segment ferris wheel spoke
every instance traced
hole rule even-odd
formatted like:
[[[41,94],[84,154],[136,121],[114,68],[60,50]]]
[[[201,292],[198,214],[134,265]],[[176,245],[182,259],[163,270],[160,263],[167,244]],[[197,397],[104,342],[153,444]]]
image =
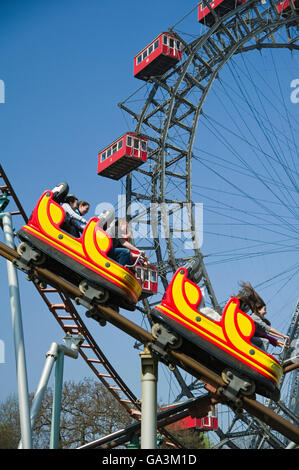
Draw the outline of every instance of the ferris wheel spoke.
[[[292,2],[288,15],[283,15],[278,11],[276,2],[271,0],[267,7],[254,0],[241,4],[220,18],[207,1],[203,1],[215,20],[200,37],[171,28],[184,46],[184,60],[162,75],[149,77],[144,95],[144,87],[119,105],[131,116],[139,134],[147,136],[152,146],[147,164],[136,169],[133,176],[127,177],[126,196],[128,202],[140,201],[147,207],[148,227],[155,231],[151,245],[156,251],[156,262],[163,287],[167,288],[169,275],[196,256],[200,262],[200,282],[208,294],[207,300],[217,310],[221,310],[206,266],[225,264],[244,260],[296,254],[297,226],[296,199],[298,191],[296,159],[298,155],[298,118],[289,110],[282,92],[279,71],[273,57],[279,51],[293,52],[299,50],[298,33],[299,18]],[[247,415],[241,419],[236,415],[231,421],[231,427],[224,433],[218,429],[219,446],[239,447],[241,436],[250,436],[251,447],[262,446],[267,442],[277,449],[285,444],[274,434]],[[209,255],[202,254],[196,226],[194,196],[203,197],[206,214],[217,214],[220,220],[217,231],[205,230],[206,236],[222,237],[224,248]],[[263,52],[271,53],[275,81],[267,82],[262,70],[255,65],[248,55]],[[298,270],[296,265],[290,263],[264,281],[264,288],[280,280],[282,289],[291,283]],[[207,104],[214,92],[227,117],[211,115]],[[195,165],[200,176],[210,174],[219,179],[214,188],[203,180],[191,181]],[[208,142],[217,143],[221,151],[217,152],[207,144],[198,146],[196,140],[198,132],[209,138]],[[256,194],[243,184],[231,186],[235,178],[257,184],[260,191]],[[182,211],[174,210],[189,204],[191,210],[182,224]],[[231,224],[239,229],[233,234],[229,234],[226,228]],[[159,215],[151,221],[153,205],[158,208]],[[246,156],[240,150],[240,145],[247,147]],[[144,311],[149,312],[152,306],[148,301]],[[280,116],[280,120],[273,120],[273,113]],[[261,441],[255,438],[260,431],[262,435]],[[230,77],[224,76],[223,70],[230,72]],[[248,230],[245,235],[240,230],[244,227]],[[256,236],[257,229],[264,234]],[[181,384],[182,394],[186,387]],[[162,235],[169,232],[168,238]]]

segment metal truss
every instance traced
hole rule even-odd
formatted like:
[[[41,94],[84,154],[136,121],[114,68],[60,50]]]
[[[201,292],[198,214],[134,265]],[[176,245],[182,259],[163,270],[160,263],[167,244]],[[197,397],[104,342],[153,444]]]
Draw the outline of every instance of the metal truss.
[[[131,216],[135,220],[146,225],[153,237],[146,236],[141,248],[155,251],[159,275],[165,289],[168,284],[168,275],[194,257],[199,261],[198,276],[201,286],[205,287],[210,302],[215,310],[220,310],[219,304],[205,265],[197,234],[194,203],[192,199],[192,162],[194,141],[199,121],[206,98],[220,72],[233,56],[253,50],[286,48],[292,51],[299,49],[298,40],[299,18],[291,2],[291,11],[287,17],[282,17],[277,10],[276,3],[272,0],[266,6],[263,2],[249,1],[219,19],[207,2],[203,1],[215,17],[216,22],[205,34],[187,43],[176,33],[184,45],[185,59],[175,68],[160,77],[151,77],[147,84],[120,104],[120,108],[131,116],[136,125],[136,132],[147,137],[150,145],[148,162],[126,177],[126,204],[127,208],[133,205],[138,213],[138,203],[143,207],[137,216],[132,211]],[[255,438],[260,432],[271,447],[284,447],[283,443],[257,422],[249,418],[248,431],[244,431],[249,436],[253,433]],[[176,222],[175,216],[183,207],[188,207],[187,221],[181,227]],[[176,376],[184,394],[188,397],[192,396],[191,388],[185,384],[177,370]],[[233,433],[224,437],[218,445],[237,446],[232,442]],[[188,233],[192,249],[188,258],[184,247],[185,240]],[[298,395],[298,371],[296,371],[293,388]],[[151,305],[146,301],[142,310],[149,314]],[[249,445],[261,445],[261,442],[253,444],[253,439],[248,439]],[[169,237],[161,236],[168,230]]]
[[[75,306],[73,301],[67,293],[58,288],[48,287],[43,283],[36,282],[34,285],[48,309],[52,314],[66,335],[81,339],[78,349],[82,358],[101,383],[135,420],[139,421],[140,418],[141,406],[140,402],[118,373],[95,340],[82,319]],[[21,215],[24,222],[28,223],[28,218],[16,193],[1,164],[0,166],[0,182],[2,183],[0,187],[1,192],[0,197],[4,197],[10,199],[10,208],[13,203],[16,207],[9,214],[16,216]],[[162,428],[160,430],[170,443],[176,447],[180,448],[180,444],[166,429]]]
[[[162,77],[153,77],[143,90],[142,107],[140,102],[134,107],[129,99],[120,104],[121,108],[132,116],[136,124],[136,132],[147,135],[150,145],[149,161],[126,178],[126,203],[128,208],[133,203],[141,203],[147,217],[140,221],[152,229],[153,236],[150,240],[145,236],[142,248],[154,251],[162,285],[166,288],[168,283],[168,274],[172,273],[180,266],[195,257],[200,261],[199,273],[200,281],[207,291],[213,308],[219,309],[219,305],[205,265],[196,234],[196,230],[191,177],[192,169],[193,145],[199,119],[203,111],[203,106],[210,90],[219,73],[232,56],[254,49],[277,48],[299,49],[295,26],[299,27],[299,20],[291,2],[291,15],[284,19],[278,14],[275,3],[271,0],[269,9],[255,1],[249,1],[220,19],[216,17],[216,22],[205,34],[188,44],[181,38],[185,46],[185,61]],[[84,341],[80,348],[81,356],[103,384],[127,410],[132,415],[140,409],[139,402],[114,369],[93,339],[69,297],[59,290],[45,288],[35,285],[52,314],[66,333],[84,336]],[[218,431],[220,441],[217,446],[238,447],[237,439],[244,436],[256,438],[260,433],[267,438],[269,445],[275,448],[283,447],[284,443],[262,423],[246,414],[241,417],[235,416],[228,432]],[[13,214],[21,214],[26,222],[27,217],[2,167],[0,167],[0,176],[3,181],[2,192],[12,197],[17,207]],[[183,208],[187,208],[187,222],[180,228],[175,222],[175,216]],[[181,386],[183,395],[192,396],[191,388],[186,385],[176,368],[175,372]],[[192,254],[186,257],[184,234],[189,234],[188,242],[193,245]],[[248,426],[246,431],[234,431],[234,427],[241,418]],[[298,372],[291,389],[298,394]],[[145,300],[142,310],[148,314],[152,306]],[[278,40],[277,33],[284,30],[286,41]],[[158,225],[153,225],[149,214],[152,209]],[[161,237],[161,229],[169,230],[170,236]],[[283,404],[274,404],[286,413],[287,407]],[[251,442],[253,447],[262,446],[261,442]],[[294,420],[297,411],[293,409],[290,418]],[[169,215],[174,219],[168,225]],[[292,393],[289,400],[294,400]],[[298,338],[298,321],[296,333]]]

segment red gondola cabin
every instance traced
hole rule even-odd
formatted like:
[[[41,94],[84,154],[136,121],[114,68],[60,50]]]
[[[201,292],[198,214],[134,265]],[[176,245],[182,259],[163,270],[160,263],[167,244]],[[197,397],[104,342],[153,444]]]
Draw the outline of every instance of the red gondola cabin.
[[[224,16],[225,14],[234,9],[242,3],[246,3],[246,0],[207,0],[210,4],[210,6],[215,12],[220,17]],[[208,26],[212,26],[215,22],[215,19],[209,8],[201,1],[198,6],[198,20],[199,22]]]
[[[158,285],[158,271],[156,267],[152,266],[148,267],[137,265],[135,267],[135,276],[137,280],[140,284],[142,288],[141,298],[147,297],[157,293]]]
[[[294,7],[296,11],[297,14],[299,14],[299,0],[282,0],[284,1],[279,1],[277,6],[278,12],[282,14],[283,17],[287,17],[291,10],[290,2],[292,2],[294,3]]]
[[[135,56],[134,61],[134,77],[144,80],[148,80],[152,76],[158,76],[162,75],[178,62],[182,59],[182,44],[173,33],[163,32],[151,42],[151,43]]]
[[[202,418],[199,418],[188,416],[184,418],[169,425],[168,429],[172,431],[181,431],[187,429],[194,429],[206,431],[213,430],[218,430],[218,412],[217,405],[214,405],[212,410],[208,412],[208,415]],[[173,408],[169,406],[163,409]]]
[[[126,175],[147,161],[147,140],[145,137],[141,137],[131,131],[122,136],[98,154],[98,167],[97,171],[98,175],[104,176],[112,179],[117,180]]]

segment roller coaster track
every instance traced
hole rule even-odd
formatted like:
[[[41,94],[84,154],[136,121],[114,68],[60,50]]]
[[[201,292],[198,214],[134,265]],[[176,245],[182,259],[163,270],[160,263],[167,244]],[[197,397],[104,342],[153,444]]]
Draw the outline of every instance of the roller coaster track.
[[[297,444],[299,444],[299,429],[265,406],[251,397],[242,396],[242,408],[255,417]],[[196,378],[208,384],[209,388],[214,388],[215,392],[226,385],[222,378],[192,358],[182,352],[174,350],[168,350],[168,356],[171,362],[182,368]],[[100,316],[115,326],[145,345],[153,343],[155,339],[150,333],[134,323],[111,308],[97,305]],[[50,284],[55,288],[67,293],[70,298],[75,299],[83,295],[78,288],[46,269],[41,267],[34,267],[32,271],[34,277]],[[19,257],[17,251],[10,248],[4,243],[0,242],[0,255],[12,262],[18,261]],[[224,396],[218,397],[216,393],[217,400],[229,404]]]
[[[102,383],[121,404],[132,414],[133,407],[139,410],[139,406],[137,403],[137,399],[125,384],[109,362],[95,341],[85,325],[73,304],[68,296],[58,289],[52,288],[42,289],[39,285],[35,284],[35,286],[48,308],[60,325],[66,334],[76,335],[80,335],[85,339],[80,348],[80,354],[91,369]],[[16,205],[18,210],[10,213],[13,215],[21,214],[25,222],[29,221],[26,214],[9,180],[4,171],[3,167],[0,164],[0,176],[3,180],[4,184],[0,186],[2,193],[12,197]],[[99,370],[99,365],[105,369],[105,374]]]
[[[201,161],[204,169],[204,154],[199,154],[195,141],[198,133],[198,142],[208,143],[204,132],[207,117],[204,111],[211,91],[218,80],[221,82],[221,73],[237,55],[251,51],[287,49],[294,52],[298,50],[298,32],[299,18],[291,1],[292,14],[288,17],[283,16],[277,12],[277,1],[261,2],[250,0],[240,5],[233,11],[227,11],[225,16],[218,17],[208,1],[203,0],[204,5],[209,8],[215,19],[215,24],[194,34],[176,28],[177,24],[170,29],[185,47],[182,61],[162,75],[150,77],[148,81],[118,105],[130,120],[136,132],[147,137],[149,146],[148,161],[126,177],[126,204],[140,204],[149,215],[148,218],[142,214],[140,218],[149,221],[154,220],[158,228],[153,230],[156,236],[145,242],[143,248],[155,253],[161,283],[166,290],[168,283],[168,275],[172,276],[177,269],[188,261],[186,254],[200,261],[199,273],[201,285],[205,287],[208,300],[216,311],[221,311],[220,306],[206,267],[206,259],[196,241],[197,232],[191,210],[190,221],[178,228],[173,215],[176,207],[182,207],[187,203],[196,203],[191,193],[198,194],[197,190],[192,188],[192,181],[197,185],[200,179],[199,166],[192,167],[194,163]],[[256,419],[245,424],[245,417],[236,416],[233,422],[237,423],[236,430],[241,420],[247,428],[249,437],[254,427],[256,435],[262,435],[259,442],[263,442],[266,431]],[[168,217],[155,218],[151,211],[156,204],[170,208]],[[189,234],[194,234],[193,252],[184,250],[185,234],[189,230]],[[234,447],[232,428],[230,428],[231,441],[219,431],[218,437],[226,443]],[[166,228],[172,235],[164,239],[165,227],[164,220],[169,224]],[[151,305],[144,300],[144,311],[149,314]],[[298,374],[296,373],[293,389],[298,391]],[[244,54],[244,64],[248,60]],[[275,410],[279,408],[275,402]],[[222,138],[220,143],[225,146]]]
[[[57,287],[43,288],[38,283],[34,285],[51,313],[67,335],[72,335],[81,336],[84,340],[79,348],[79,353],[83,359],[103,385],[126,410],[132,416],[137,420],[140,415],[141,406],[137,398],[125,383],[111,364],[92,336],[79,314],[67,292],[58,285]],[[9,213],[12,215],[21,215],[27,224],[28,218],[2,166],[0,164],[0,190],[2,194],[12,198],[16,206],[16,210]],[[161,431],[166,438],[178,448],[182,447],[180,443],[166,430],[162,427]]]
[[[43,267],[33,266],[31,274],[33,279],[46,282],[52,289],[42,289],[36,284],[37,288],[46,302],[49,309],[66,333],[81,335],[85,338],[80,350],[80,354],[100,380],[127,410],[132,416],[132,404],[137,412],[141,408],[136,399],[113,369],[91,336],[72,303],[72,299],[75,300],[82,295],[81,291],[74,285]],[[167,353],[170,362],[180,367],[206,384],[215,400],[233,406],[226,397],[217,393],[221,389],[225,388],[226,384],[221,377],[181,351],[169,349]],[[295,443],[299,446],[299,429],[295,426],[250,396],[243,395],[241,407],[250,414]],[[109,307],[97,305],[99,315],[107,321],[135,339],[145,345],[154,344],[155,338],[150,333]],[[0,255],[15,264],[20,257],[16,250],[10,248],[4,243],[0,242]],[[49,300],[46,294],[59,294],[61,303],[55,303]],[[99,364],[105,366],[108,374],[101,374],[95,366]],[[14,196],[6,179],[5,193]],[[107,382],[108,375],[114,379],[118,389]],[[95,354],[95,358],[91,358],[83,351],[91,351]],[[127,397],[126,401],[120,398],[119,392],[124,393]],[[0,165],[1,178],[5,173]],[[17,213],[23,213],[19,204]],[[67,314],[60,315],[61,310]],[[65,321],[72,322],[65,325]]]

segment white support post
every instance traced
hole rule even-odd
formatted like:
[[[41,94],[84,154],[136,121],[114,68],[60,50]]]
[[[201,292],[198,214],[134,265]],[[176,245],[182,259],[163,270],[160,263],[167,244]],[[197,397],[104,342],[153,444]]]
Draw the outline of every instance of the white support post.
[[[142,387],[141,410],[141,449],[156,449],[157,445],[157,392],[158,370],[158,361],[150,351],[145,347],[143,352],[140,353],[141,361],[141,381]]]
[[[68,334],[63,340],[64,344],[52,343],[49,350],[46,355],[46,361],[32,403],[30,416],[31,422],[31,429],[33,429],[35,421],[38,415],[41,405],[49,380],[55,362],[60,358],[58,367],[60,371],[58,379],[61,377],[59,388],[62,389],[63,365],[64,355],[74,359],[78,359],[79,347],[83,340],[80,336],[75,338]],[[59,440],[60,407],[61,402],[56,402],[55,411],[55,417],[53,420],[51,430],[51,439],[50,444],[51,448],[58,444]],[[18,448],[22,450],[22,442],[20,441]],[[56,382],[57,387],[57,379],[55,376]],[[56,369],[56,375],[58,373]],[[55,390],[57,396],[57,390]]]
[[[56,449],[59,447],[60,429],[60,421],[61,407],[62,395],[63,381],[64,359],[64,350],[59,351],[56,362],[55,371],[54,393],[53,396],[52,421],[51,425],[50,442],[50,449]]]
[[[32,449],[32,438],[30,418],[30,412],[28,386],[26,362],[22,317],[18,278],[15,266],[9,261],[7,261],[8,280],[13,330],[15,351],[19,407],[22,445],[23,449]],[[3,213],[2,216],[3,229],[6,243],[10,248],[15,249],[12,221],[11,213]]]

